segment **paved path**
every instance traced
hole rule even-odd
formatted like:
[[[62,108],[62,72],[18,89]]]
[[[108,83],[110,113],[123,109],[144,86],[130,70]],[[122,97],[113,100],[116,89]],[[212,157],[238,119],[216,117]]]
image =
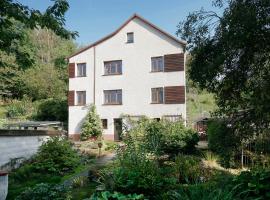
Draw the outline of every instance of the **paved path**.
[[[73,181],[75,178],[83,176],[84,177],[88,177],[88,173],[90,169],[94,166],[99,167],[105,166],[108,162],[112,161],[115,157],[115,154],[113,153],[109,153],[111,154],[107,154],[101,157],[97,158],[93,164],[90,164],[89,168],[88,168],[85,170],[77,174],[76,174],[63,182],[62,184],[65,186],[72,186]]]

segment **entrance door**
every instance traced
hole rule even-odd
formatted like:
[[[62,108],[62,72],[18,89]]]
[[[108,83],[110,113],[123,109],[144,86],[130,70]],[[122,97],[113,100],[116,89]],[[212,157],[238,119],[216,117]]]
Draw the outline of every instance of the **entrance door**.
[[[122,135],[122,119],[120,118],[115,118],[114,121],[114,139],[115,141],[119,141],[123,138],[121,137]]]

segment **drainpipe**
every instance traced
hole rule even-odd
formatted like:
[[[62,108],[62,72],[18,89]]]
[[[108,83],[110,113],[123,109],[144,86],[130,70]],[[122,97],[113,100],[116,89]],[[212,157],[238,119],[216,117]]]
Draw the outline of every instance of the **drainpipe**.
[[[0,171],[0,200],[5,200],[7,196],[8,192],[8,173],[4,171]]]
[[[95,106],[95,89],[96,75],[96,50],[94,45],[93,49],[94,59],[94,63],[93,78],[93,103]]]

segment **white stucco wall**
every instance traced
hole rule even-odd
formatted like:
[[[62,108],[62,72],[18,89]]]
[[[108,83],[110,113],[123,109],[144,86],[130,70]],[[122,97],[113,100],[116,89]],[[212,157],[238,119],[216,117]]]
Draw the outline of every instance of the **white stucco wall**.
[[[82,53],[71,58],[68,62],[73,63],[87,62],[87,78],[71,78],[69,84],[69,90],[86,90],[87,96],[87,104],[93,103],[93,71],[94,61],[93,57],[95,48],[96,65],[95,102],[99,114],[102,119],[108,119],[108,129],[104,130],[104,134],[113,134],[114,130],[113,121],[114,118],[119,118],[121,114],[138,115],[145,115],[152,118],[159,118],[165,115],[181,115],[185,120],[186,116],[186,104],[151,104],[151,88],[170,86],[185,86],[185,71],[171,72],[151,72],[151,57],[162,56],[166,54],[183,53],[183,46],[136,18],[131,21],[120,31],[113,37]],[[77,106],[69,107],[69,134],[80,133],[80,126],[87,111],[87,106],[83,107]],[[112,89],[122,89],[122,105],[103,105],[103,90],[110,90]],[[107,76],[103,76],[104,72],[104,61],[109,61],[111,60],[122,60],[122,75]],[[134,32],[134,43],[126,43],[126,36],[127,32]]]
[[[0,167],[7,163],[12,159],[19,158],[29,158],[34,155],[37,151],[39,146],[41,145],[43,141],[47,139],[50,136],[1,136],[0,139]]]

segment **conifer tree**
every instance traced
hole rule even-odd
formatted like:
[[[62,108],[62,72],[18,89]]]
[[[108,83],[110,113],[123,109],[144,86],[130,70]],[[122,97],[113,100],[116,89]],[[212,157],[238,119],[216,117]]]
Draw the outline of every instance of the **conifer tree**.
[[[95,105],[91,105],[88,113],[82,126],[81,136],[81,140],[86,140],[90,138],[91,137],[97,137],[102,135],[102,130],[101,121],[99,115],[97,114]]]

